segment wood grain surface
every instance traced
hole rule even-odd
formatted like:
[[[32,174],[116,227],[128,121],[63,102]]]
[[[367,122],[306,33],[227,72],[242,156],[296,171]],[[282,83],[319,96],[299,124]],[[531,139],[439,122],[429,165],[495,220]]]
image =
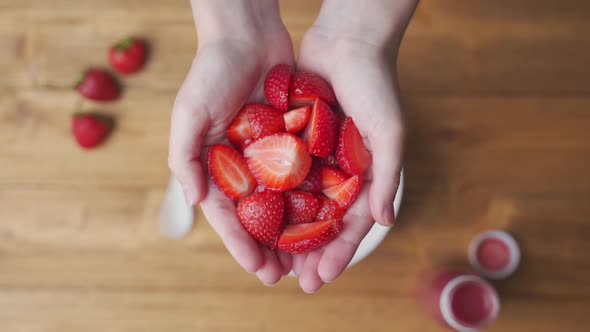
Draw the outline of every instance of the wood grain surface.
[[[180,241],[167,240],[157,233],[157,215],[169,174],[166,163],[170,107],[195,52],[197,41],[187,0],[115,0],[0,0],[0,332],[304,331],[437,331],[442,330],[422,314],[413,300],[417,277],[424,271],[440,265],[466,265],[467,242],[481,229],[503,228],[517,236],[523,251],[522,267],[513,278],[496,284],[502,297],[502,312],[490,331],[588,331],[590,319],[590,93],[590,2],[579,0],[422,1],[404,39],[398,64],[409,129],[406,162],[406,189],[397,227],[372,256],[311,297],[299,290],[296,281],[288,278],[270,289],[239,268],[199,213],[192,234]],[[144,72],[125,79],[124,99],[110,105],[100,105],[81,100],[70,87],[81,69],[89,65],[106,65],[106,48],[127,33],[146,37],[152,45],[152,58]],[[118,128],[104,147],[89,153],[78,149],[69,134],[69,116],[75,109],[99,109],[118,117]],[[283,18],[297,45],[319,10],[320,1],[281,0]]]

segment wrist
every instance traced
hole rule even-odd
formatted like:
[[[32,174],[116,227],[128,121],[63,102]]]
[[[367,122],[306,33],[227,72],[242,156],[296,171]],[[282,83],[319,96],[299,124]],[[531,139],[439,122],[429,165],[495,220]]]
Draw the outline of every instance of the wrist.
[[[228,38],[246,40],[256,42],[260,40],[261,36],[272,33],[285,28],[280,17],[279,7],[277,0],[237,0],[229,1],[207,0],[192,0],[191,3],[197,31],[200,43],[211,40]]]
[[[320,13],[312,28],[325,36],[335,40],[349,41],[355,43],[361,42],[382,49],[399,46],[404,32],[417,4],[418,0],[375,0],[370,3],[353,0],[324,0]]]

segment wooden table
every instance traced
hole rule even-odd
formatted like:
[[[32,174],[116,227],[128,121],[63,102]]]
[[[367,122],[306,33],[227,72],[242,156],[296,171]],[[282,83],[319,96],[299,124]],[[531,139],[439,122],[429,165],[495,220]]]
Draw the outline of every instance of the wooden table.
[[[489,331],[588,331],[590,315],[590,6],[587,1],[519,0],[473,1],[467,0],[423,1],[405,37],[399,62],[400,78],[407,107],[409,132],[406,163],[407,186],[398,226],[373,255],[312,297],[299,291],[296,281],[290,278],[269,289],[239,268],[200,215],[193,232],[183,241],[166,240],[157,233],[157,212],[169,174],[166,163],[169,114],[175,93],[186,73],[197,44],[187,1],[137,0],[72,1],[64,0],[0,0],[0,330],[4,332],[258,331],[439,331],[438,326],[420,314],[412,294],[419,273],[440,264],[466,264],[466,244],[480,230],[497,227],[511,231],[519,240],[525,257],[516,276],[498,284],[503,303],[500,319]],[[121,101],[104,106],[81,100],[70,88],[79,71],[89,65],[106,65],[106,49],[112,42],[129,33],[147,37],[153,44],[153,59],[142,74],[124,79],[127,88]],[[101,109],[117,116],[119,128],[105,146],[93,152],[80,151],[69,135],[69,115],[77,109]],[[283,16],[297,46],[318,11],[319,1],[282,1]]]

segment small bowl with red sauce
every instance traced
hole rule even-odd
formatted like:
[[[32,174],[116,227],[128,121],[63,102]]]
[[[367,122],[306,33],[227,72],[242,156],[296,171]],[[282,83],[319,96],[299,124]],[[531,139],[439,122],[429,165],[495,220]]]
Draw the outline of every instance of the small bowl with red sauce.
[[[517,242],[509,233],[499,230],[490,230],[481,233],[474,238],[470,244],[468,254],[471,265],[479,274],[489,279],[497,280],[506,278],[513,274],[518,267],[520,260],[521,253]]]

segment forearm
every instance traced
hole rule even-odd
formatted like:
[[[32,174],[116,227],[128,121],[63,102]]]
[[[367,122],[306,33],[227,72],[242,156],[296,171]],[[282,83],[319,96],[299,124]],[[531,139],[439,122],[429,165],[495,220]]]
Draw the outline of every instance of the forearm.
[[[273,31],[284,27],[280,17],[278,0],[191,0],[192,9],[199,38],[202,41],[209,39],[221,38],[229,36],[233,38],[249,38],[264,31]]]
[[[314,25],[314,27],[323,31],[328,34],[334,34],[334,37],[345,37],[358,40],[377,45],[385,45],[394,42],[399,43],[407,25],[417,5],[418,0],[373,0],[369,1],[353,0],[324,0],[320,13]]]

